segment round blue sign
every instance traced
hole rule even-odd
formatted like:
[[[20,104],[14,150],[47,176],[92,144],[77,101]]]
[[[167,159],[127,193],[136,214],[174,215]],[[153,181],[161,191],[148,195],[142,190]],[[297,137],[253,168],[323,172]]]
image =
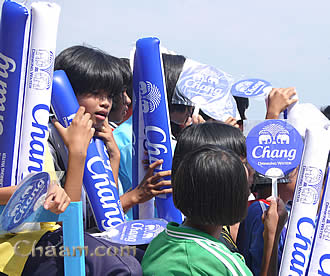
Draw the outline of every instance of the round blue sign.
[[[49,174],[45,172],[40,172],[42,173],[33,174],[26,177],[11,197],[6,205],[0,218],[0,224],[3,230],[10,231],[18,226],[24,222],[36,209],[34,208],[36,203],[41,196],[47,193],[48,187],[50,180]]]
[[[270,92],[270,91],[272,87],[270,83],[264,80],[260,79],[244,79],[246,80],[241,80],[232,85],[231,91],[232,95],[242,97],[253,97],[265,94],[266,93]]]
[[[106,232],[99,235],[104,238],[108,239],[112,242],[127,245],[135,245],[146,244],[150,243],[152,239],[165,229],[168,222],[162,219],[147,219],[143,220],[137,220],[127,221],[117,225]]]
[[[282,177],[299,165],[303,150],[303,141],[298,131],[291,125],[285,121],[279,120],[266,120],[253,128],[249,133],[246,139],[247,151],[247,158],[250,165],[258,172],[269,177]]]

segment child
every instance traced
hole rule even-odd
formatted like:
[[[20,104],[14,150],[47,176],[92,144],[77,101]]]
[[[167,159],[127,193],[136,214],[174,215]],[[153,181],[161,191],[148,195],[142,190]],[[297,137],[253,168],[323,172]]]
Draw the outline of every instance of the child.
[[[124,69],[120,68],[124,63],[118,59],[98,49],[84,46],[73,46],[62,51],[55,59],[55,70],[64,70],[69,79],[78,101],[79,105],[85,107],[85,111],[91,115],[92,124],[95,129],[95,136],[102,138],[107,148],[114,178],[118,184],[118,175],[120,160],[120,152],[113,136],[112,129],[108,122],[108,117],[111,110],[113,98],[120,97],[124,88],[123,75]],[[134,205],[147,201],[156,195],[171,192],[169,189],[160,190],[160,187],[171,185],[165,181],[159,181],[158,175],[152,176],[153,169],[160,164],[157,160],[151,168],[146,177],[136,189],[128,192],[120,197],[124,213]],[[68,160],[66,148],[60,136],[55,129],[53,124],[49,124],[50,133],[49,142],[56,169],[61,171],[65,171]],[[86,229],[90,232],[98,232],[91,210],[87,207],[86,222]]]
[[[4,250],[0,250],[0,271],[10,275],[64,275],[64,259],[59,254],[60,248],[63,244],[62,229],[58,227],[50,226],[47,223],[41,231],[23,233],[7,236],[0,240],[2,249],[6,246]],[[44,205],[44,207],[58,214],[64,211],[70,201],[79,201],[80,197],[85,160],[88,146],[95,130],[92,126],[91,115],[85,112],[85,107],[80,107],[70,126],[66,130],[56,120],[54,123],[67,147],[69,152],[67,176],[65,181],[64,190],[59,186],[55,185],[49,193]],[[109,275],[113,273],[117,275],[141,275],[141,269],[138,261],[132,256],[122,256],[114,254],[113,248],[113,244],[101,239],[97,239],[87,234],[84,235],[85,244],[90,252],[94,252],[97,247],[107,248],[112,247],[112,256],[108,255],[94,257],[90,254],[86,256],[86,271],[87,275]],[[47,255],[39,253],[34,256],[26,254],[22,256],[15,254],[15,242],[28,239],[30,247],[35,242],[35,248],[41,247],[45,250],[50,247],[55,248],[57,254]],[[9,200],[8,191],[4,193],[2,188],[0,191],[1,204]],[[46,166],[45,171],[51,170],[49,164],[50,157],[46,157]],[[8,256],[8,252],[14,253]],[[21,242],[20,245],[26,244]]]
[[[167,232],[162,233],[152,241],[148,248],[142,263],[143,270],[146,275],[154,273],[161,275],[182,275],[198,273],[204,273],[212,275],[218,275],[227,271],[226,264],[230,266],[234,265],[234,271],[246,275],[252,275],[244,263],[240,254],[231,252],[218,240],[223,225],[232,225],[242,220],[246,214],[249,191],[246,170],[242,162],[237,156],[231,157],[234,153],[228,150],[222,150],[216,154],[212,153],[209,159],[201,157],[208,155],[207,151],[219,151],[212,148],[202,149],[200,155],[195,148],[201,145],[210,143],[214,144],[220,141],[231,145],[240,151],[246,147],[240,148],[241,143],[237,143],[237,139],[233,139],[233,132],[227,131],[227,138],[219,139],[215,134],[222,124],[216,123],[206,123],[186,128],[179,137],[173,160],[172,172],[173,198],[176,206],[187,218],[184,224],[180,226],[169,223]],[[279,219],[277,212],[277,202],[272,200],[270,209],[265,215],[265,245],[262,275],[276,275],[276,272],[271,271],[273,262],[273,252],[277,223]],[[185,247],[188,251],[190,245],[195,246],[190,240],[187,246],[182,238],[172,240],[172,238],[167,236],[170,231],[181,233],[186,237],[201,236],[216,247],[210,249],[213,253],[219,249],[231,258],[221,261],[208,253],[204,255],[192,253],[191,258],[181,251]],[[224,127],[237,131],[238,129],[223,124]],[[199,253],[203,248],[198,246],[195,248]],[[186,258],[179,259],[180,251]],[[161,266],[160,262],[166,263],[166,267]],[[160,258],[163,253],[165,260]],[[163,246],[157,243],[159,239]],[[186,263],[184,259],[189,261],[193,263]],[[187,152],[191,152],[187,157]]]
[[[148,247],[142,262],[143,271],[145,275],[231,275],[228,273],[243,275],[252,275],[239,254],[231,253],[228,248],[217,239],[220,235],[223,225],[231,225],[243,219],[246,213],[249,192],[247,183],[246,170],[239,157],[229,150],[217,146],[207,145],[198,148],[188,153],[179,161],[175,162],[176,166],[172,168],[173,199],[176,207],[187,217],[182,226],[175,223],[169,223],[166,230],[157,236]]]

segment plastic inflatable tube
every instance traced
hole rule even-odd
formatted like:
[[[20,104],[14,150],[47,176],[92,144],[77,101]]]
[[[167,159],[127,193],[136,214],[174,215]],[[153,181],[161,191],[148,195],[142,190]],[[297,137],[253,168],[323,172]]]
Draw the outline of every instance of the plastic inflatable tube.
[[[31,38],[28,61],[27,75],[22,122],[22,127],[20,143],[17,180],[21,180],[27,174],[33,172],[43,172],[45,147],[47,146],[47,137],[49,114],[49,110],[51,98],[56,42],[57,33],[60,10],[60,6],[54,3],[40,2],[36,2],[31,4]]]
[[[145,157],[145,151],[147,151],[146,145],[146,138],[144,132],[144,128],[143,115],[138,90],[134,90],[133,99],[133,108],[132,129],[133,127],[132,136],[133,147],[132,158],[132,189],[136,188],[143,179],[146,173],[142,161]],[[149,219],[154,217],[154,198],[146,202],[133,206],[133,219]]]
[[[144,120],[149,162],[152,163],[160,159],[164,160],[162,165],[155,169],[155,172],[162,171],[171,170],[172,162],[171,134],[170,129],[165,83],[163,75],[162,61],[159,49],[159,40],[156,38],[144,38],[137,41],[134,63],[133,74],[133,87],[139,94]],[[182,223],[182,216],[180,211],[175,208],[171,194],[155,197],[158,216],[168,221],[172,221]]]
[[[94,214],[98,227],[101,231],[105,231],[110,228],[124,221],[124,216],[118,194],[118,191],[114,182],[109,179],[109,175],[104,166],[104,162],[98,153],[94,140],[92,139],[87,151],[86,161],[83,179],[84,186]],[[68,127],[72,121],[79,107],[79,105],[70,83],[64,71],[60,70],[54,72],[53,90],[51,103],[57,118],[63,126]]]
[[[313,243],[311,256],[309,265],[307,275],[330,275],[330,162],[328,165],[327,180],[325,184],[321,207]]]
[[[110,162],[108,153],[104,143],[102,139],[95,137],[94,136],[93,140],[96,146],[97,151],[99,156],[101,157],[103,164],[104,167],[108,175],[110,182],[111,185],[116,188],[116,185],[112,170]]]
[[[290,215],[289,221],[280,269],[280,275],[305,275],[309,259],[315,228],[316,217],[323,181],[329,150],[329,136],[327,131],[322,128],[306,129],[304,150],[297,179],[293,201],[292,209]]]
[[[9,1],[4,1],[2,9],[0,28],[0,159],[1,163],[0,176],[0,187],[16,185],[16,181],[15,174],[16,174],[20,132],[21,124],[22,106],[24,91],[26,63],[28,49],[29,29],[29,12],[27,8],[15,2]]]

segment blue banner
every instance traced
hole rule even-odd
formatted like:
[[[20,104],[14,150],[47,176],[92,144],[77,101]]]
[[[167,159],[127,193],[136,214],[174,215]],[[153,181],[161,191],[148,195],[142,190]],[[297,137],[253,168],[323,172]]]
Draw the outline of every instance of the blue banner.
[[[33,173],[24,178],[22,182],[19,186],[6,205],[0,218],[0,223],[1,229],[7,232],[12,230],[21,225],[25,220],[31,216],[36,216],[37,215],[35,211],[38,209],[38,201],[41,197],[47,193],[50,180],[49,174],[45,172],[39,173]]]
[[[272,171],[278,170],[282,173],[282,177],[287,174],[299,165],[303,150],[303,141],[298,131],[287,122],[280,120],[267,120],[259,124],[250,131],[246,139],[247,151],[247,158],[250,165],[257,171],[262,174],[270,177],[276,175],[272,175]]]
[[[103,160],[100,156],[97,150],[94,140],[92,139],[87,151],[86,161],[83,180],[84,186],[88,196],[97,223],[100,230],[104,231],[124,221],[124,216],[116,186],[113,180],[109,178],[109,171],[107,171],[104,165],[104,155],[102,152]],[[64,71],[60,70],[54,72],[52,99],[52,106],[57,118],[62,125],[66,127],[70,125],[79,107],[79,105],[70,83]]]
[[[103,233],[98,236],[109,240],[114,243],[117,243],[123,245],[136,245],[149,244],[152,240],[154,238],[161,232],[166,228],[167,222],[162,219],[146,219],[144,220],[139,220],[127,221],[123,223],[117,225],[113,228],[108,231]]]
[[[237,82],[232,86],[231,91],[232,95],[236,96],[249,98],[250,97],[254,97],[262,95],[269,93],[272,87],[270,83],[267,81],[260,79],[245,79]]]
[[[160,41],[156,38],[144,38],[137,41],[134,61],[133,80],[133,89],[139,92],[145,127],[145,134],[147,141],[146,145],[148,150],[149,162],[152,163],[160,159],[164,160],[163,164],[155,169],[155,173],[162,171],[171,170],[172,161],[171,135],[170,130],[165,83],[163,75],[162,63],[159,48]],[[156,204],[158,216],[168,221],[182,222],[182,216],[180,211],[175,208],[171,194],[156,197]],[[166,180],[170,180],[169,176]]]
[[[7,186],[16,185],[15,175],[16,173],[20,131],[23,102],[25,79],[26,62],[28,50],[29,23],[29,12],[25,7],[15,2],[9,1],[5,1],[2,6],[2,10],[0,28],[0,160],[1,164],[0,175],[0,187]]]

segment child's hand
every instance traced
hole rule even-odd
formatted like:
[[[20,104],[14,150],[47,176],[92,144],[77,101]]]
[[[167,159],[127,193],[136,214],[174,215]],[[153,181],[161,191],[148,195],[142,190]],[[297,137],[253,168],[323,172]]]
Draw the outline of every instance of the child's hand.
[[[164,177],[171,176],[171,170],[159,172],[154,175],[153,174],[155,168],[163,163],[163,160],[157,160],[149,166],[149,168],[144,178],[138,186],[133,190],[136,203],[142,203],[147,201],[158,195],[172,193],[172,188],[162,189],[160,188],[167,187],[171,187],[171,180],[160,180]]]
[[[298,97],[292,97],[297,94],[295,89],[294,87],[291,87],[287,88],[273,88],[270,93],[268,97],[267,110],[266,119],[278,119],[279,114],[285,110],[288,106],[298,101]]]
[[[103,140],[106,146],[107,150],[109,154],[110,159],[119,157],[120,159],[120,152],[118,147],[116,143],[114,138],[112,129],[107,120],[105,120],[101,129],[95,131],[95,135]]]
[[[284,202],[279,198],[275,199],[274,197],[270,197],[266,199],[268,200],[266,201],[270,201],[270,207],[266,210],[262,216],[262,220],[264,224],[264,234],[264,238],[268,238],[265,235],[269,237],[273,237],[278,236],[281,232],[284,226],[288,216],[288,214],[286,210]]]
[[[81,155],[86,155],[87,149],[89,145],[90,141],[94,134],[95,130],[92,126],[93,123],[91,119],[91,115],[89,113],[85,113],[85,107],[80,107],[77,112],[72,122],[68,128],[64,128],[57,120],[53,120],[54,125],[61,136],[63,140],[69,151],[69,152],[83,154]]]
[[[236,119],[230,116],[231,117],[229,117],[223,122],[226,124],[233,126],[237,128],[239,128],[239,126]]]
[[[62,187],[58,186],[56,182],[52,181],[50,184],[48,192],[43,206],[44,206],[45,209],[57,214],[63,213],[70,203],[71,201],[70,199]]]

